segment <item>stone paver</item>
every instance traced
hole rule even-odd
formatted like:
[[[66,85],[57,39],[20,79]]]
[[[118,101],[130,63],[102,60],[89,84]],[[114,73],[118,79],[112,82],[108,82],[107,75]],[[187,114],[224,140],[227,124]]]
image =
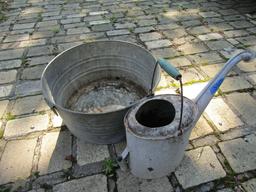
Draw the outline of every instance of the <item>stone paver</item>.
[[[37,23],[37,27],[40,27],[38,28],[43,27],[47,27],[53,25],[54,25],[54,26],[58,24],[56,20],[51,20],[53,21],[47,21],[39,22]]]
[[[26,23],[22,24],[16,24],[13,26],[13,30],[18,30],[32,28],[34,27],[35,23]]]
[[[6,97],[10,95],[13,88],[13,85],[7,85],[3,86],[0,86],[0,99],[2,97]]]
[[[10,70],[8,71],[0,72],[0,84],[10,83],[16,80],[17,71],[15,70]]]
[[[80,27],[82,28],[72,28],[67,30],[67,34],[69,35],[70,34],[79,34],[86,33],[90,32],[89,28],[85,27]]]
[[[212,99],[205,111],[209,118],[212,122],[218,129],[218,130],[223,132],[235,127],[243,125],[243,123],[239,118],[225,102],[220,98],[215,98],[217,99]]]
[[[35,81],[24,81],[16,86],[16,89],[15,93],[17,96],[21,96],[32,95],[38,93],[42,92],[41,91],[41,81],[39,80]]]
[[[254,60],[251,62],[241,62],[237,65],[239,68],[241,70],[245,72],[252,72],[256,71],[256,61]]]
[[[52,124],[52,125],[54,128],[58,128],[62,126],[63,124],[63,119],[58,115],[53,114],[53,116],[51,120]]]
[[[244,36],[248,35],[248,32],[244,30],[233,30],[229,31],[224,31],[224,35],[227,37],[232,38],[237,37]]]
[[[191,85],[187,86],[184,86],[184,96],[188,97],[190,99],[195,99],[197,96],[203,89],[207,84],[207,82],[203,82],[205,83],[195,83]]]
[[[150,41],[154,40],[161,39],[162,35],[161,34],[156,32],[151,32],[153,33],[148,33],[140,34],[139,36],[142,42],[143,41]]]
[[[103,175],[93,175],[95,176],[91,176],[75,180],[70,181],[60,184],[57,185],[53,187],[53,191],[56,192],[71,192],[69,191],[76,192],[86,191],[88,190],[91,192],[106,192],[108,191],[107,186],[107,177]]]
[[[190,60],[185,57],[177,57],[179,58],[175,58],[168,60],[170,63],[176,67],[190,66],[191,64]]]
[[[6,36],[8,37],[4,40],[5,44],[7,42],[11,42],[22,41],[30,39],[29,38],[29,34],[24,34],[20,35],[16,35]]]
[[[194,27],[189,30],[190,33],[196,35],[205,34],[206,33],[210,33],[211,31],[208,27],[202,26],[196,26],[198,27]]]
[[[230,104],[235,107],[235,108],[241,116],[246,122],[247,124],[251,125],[255,125],[256,121],[256,101],[247,93],[235,93],[227,96],[227,99]]]
[[[154,30],[154,27],[150,26],[148,27],[141,27],[135,28],[134,33],[141,33],[150,32]]]
[[[8,100],[2,100],[4,101],[0,101],[0,120],[2,118],[5,112],[9,102]]]
[[[40,95],[36,96],[33,96],[20,98],[16,100],[12,110],[11,113],[14,115],[28,114],[29,113],[38,112],[42,111],[49,110],[49,108],[45,102],[42,96]]]
[[[106,24],[96,25],[92,26],[92,31],[99,32],[110,31],[114,29],[115,28],[111,25],[113,24],[108,23]]]
[[[130,173],[129,172],[125,172],[118,170],[117,175],[117,188],[118,192],[139,192],[137,191],[144,192],[167,192],[171,192],[174,190],[173,189],[167,177],[163,177],[158,179],[151,179],[149,180],[137,178]]]
[[[215,41],[212,41],[206,42],[207,46],[212,50],[221,50],[233,47],[233,45],[228,42],[224,40],[219,40]]]
[[[12,141],[8,142],[6,146],[0,162],[0,184],[2,184],[19,179],[23,179],[27,178],[30,174],[32,167],[32,163],[34,152],[35,147],[37,142],[37,139],[32,139],[28,140],[20,140]]]
[[[77,150],[77,161],[80,166],[83,165],[90,163],[92,163],[102,161],[107,158],[109,158],[109,154],[107,145],[100,145],[84,143],[83,141],[79,140],[78,139]]]
[[[179,50],[184,54],[186,55],[191,54],[199,53],[208,51],[207,47],[204,44],[200,43],[186,43],[186,44],[179,46],[178,49]]]
[[[31,39],[39,39],[43,38],[52,37],[54,36],[54,31],[40,31],[36,32],[33,32],[32,37],[31,35]],[[56,29],[58,29],[57,27]]]
[[[208,146],[206,147],[200,148],[188,151],[185,154],[185,156],[181,164],[177,169],[175,172],[175,174],[178,180],[185,189],[194,186],[211,181],[217,179],[221,178],[226,176],[226,174],[218,160],[212,149]]]
[[[256,179],[252,179],[247,181],[243,183],[242,184],[243,188],[247,191],[245,192],[254,192],[256,188]]]
[[[180,55],[175,49],[171,48],[162,48],[164,49],[160,49],[152,50],[153,55],[158,58],[172,58],[177,56]]]
[[[183,37],[187,35],[187,31],[186,33],[185,29],[179,28],[177,29],[164,31],[163,33],[168,39],[172,39],[179,38]]]
[[[156,20],[154,19],[152,20],[140,20],[138,21],[138,25],[141,27],[145,26],[149,26],[157,24]]]
[[[248,79],[251,84],[256,85],[256,74],[252,74],[248,76]]]
[[[196,148],[204,146],[212,146],[218,143],[219,141],[219,139],[214,135],[209,135],[204,137],[203,137],[192,141],[193,146]]]
[[[248,89],[253,87],[250,83],[243,78],[239,76],[235,76],[237,77],[229,77],[225,78],[225,79],[223,83],[220,88],[222,90],[220,91],[227,92],[236,91],[246,89]]]
[[[52,54],[52,51],[53,47],[51,46],[42,46],[40,47],[33,47],[28,50],[28,52],[27,56],[36,56],[45,55]]]
[[[237,38],[235,39],[244,45],[244,46],[248,46],[255,45],[256,43],[256,39],[255,41],[256,36],[248,36],[244,37]]]
[[[205,74],[210,78],[212,78],[221,70],[224,65],[225,64],[215,64],[211,65],[207,65],[201,66],[200,67]],[[235,75],[237,74],[233,71],[231,71],[227,74],[230,75]]]
[[[115,28],[118,29],[129,28],[133,28],[137,26],[133,23],[124,23],[122,24],[115,24]]]
[[[40,79],[43,71],[44,70],[46,66],[45,65],[42,65],[38,66],[27,68],[24,69],[22,74],[21,79],[26,80]]]
[[[249,135],[244,138],[240,138],[229,141],[222,142],[218,144],[222,152],[233,170],[237,173],[246,172],[244,171],[252,170],[256,169],[256,163],[255,165],[256,159],[256,153],[255,149],[256,145],[256,136],[254,135]]]
[[[1,158],[1,157],[4,151],[6,143],[6,141],[2,139],[0,139],[0,160]],[[0,126],[1,128],[1,124],[0,122]]]
[[[107,35],[110,36],[125,35],[130,34],[130,31],[126,29],[121,29],[119,30],[115,30],[109,31],[108,30]]]
[[[32,65],[37,65],[46,64],[54,58],[54,56],[41,56],[39,57],[35,57],[28,59],[29,61],[29,65],[34,66]]]
[[[98,25],[110,23],[110,20],[99,20],[97,21],[91,21],[90,20],[89,25]]]
[[[233,49],[235,48],[229,49],[228,47],[228,49],[220,51],[221,55],[227,59],[229,59],[237,54],[242,52],[243,51],[245,50],[241,49]]]
[[[167,40],[157,40],[148,42],[145,43],[147,48],[151,50],[152,49],[162,48],[171,46],[172,45],[171,41]]]
[[[217,52],[213,52],[211,51],[209,52],[196,54],[194,55],[189,55],[188,58],[192,63],[197,65],[201,64],[202,65],[206,65],[220,63],[225,61]]]
[[[198,14],[205,18],[214,17],[218,17],[221,15],[217,13],[212,11],[208,11],[210,12],[201,12]]]
[[[24,50],[22,49],[17,49],[13,50],[10,50],[0,51],[0,60],[5,60],[14,59],[21,58],[23,54]]]
[[[237,29],[246,28],[247,28],[255,26],[251,23],[246,21],[234,21],[236,22],[231,22],[230,25],[231,25],[235,28]]]
[[[71,136],[69,132],[67,131],[64,131],[60,132],[52,132],[48,133],[43,137],[41,146],[39,162],[38,163],[38,170],[40,175],[54,172],[71,167],[71,161],[65,160],[66,157],[71,155]]]
[[[4,134],[4,137],[7,138],[22,136],[26,135],[33,132],[46,130],[48,126],[49,122],[49,119],[47,114],[43,115],[31,116],[29,117],[21,118],[8,121],[6,127]]]
[[[180,71],[183,77],[183,79],[182,77],[183,83],[187,83],[190,82],[203,80],[203,77],[196,69],[192,68],[186,68],[188,69],[184,69]]]
[[[173,23],[166,24],[162,25],[158,25],[157,28],[157,29],[162,30],[172,30],[180,27],[180,25],[177,25],[179,24],[173,22]]]
[[[30,47],[44,45],[46,44],[46,39],[37,39],[33,40],[29,40],[20,42],[19,47],[23,48],[24,47]]]
[[[190,136],[190,140],[191,140],[204,136],[213,132],[212,128],[210,126],[205,119],[206,118],[201,117],[200,118],[197,123],[195,127],[193,129]]]
[[[5,69],[11,69],[20,67],[22,62],[21,60],[9,60],[7,61],[1,61],[0,64],[0,70]]]
[[[216,33],[208,33],[210,34],[203,35],[199,35],[198,38],[203,41],[206,41],[219,39],[223,38],[220,34]]]

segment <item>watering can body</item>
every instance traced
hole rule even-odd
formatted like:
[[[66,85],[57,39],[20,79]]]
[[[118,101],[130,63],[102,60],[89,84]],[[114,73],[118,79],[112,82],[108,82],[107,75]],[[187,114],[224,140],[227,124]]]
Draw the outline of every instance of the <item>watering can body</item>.
[[[180,106],[181,102],[180,96],[176,95],[159,95],[151,98],[147,98],[129,110],[125,117],[124,122],[126,130],[127,146],[122,155],[122,159],[127,159],[128,164],[132,174],[140,178],[149,179],[165,176],[174,171],[178,166],[183,158],[185,149],[188,143],[191,132],[206,107],[224,80],[225,77],[236,64],[241,61],[249,61],[255,57],[255,54],[248,51],[245,51],[235,56],[228,61],[220,71],[206,86],[193,101],[183,96],[184,104],[184,111],[181,125],[182,131],[181,133],[179,129]],[[151,112],[145,108],[146,103],[154,102],[154,100],[163,100],[170,103],[175,109],[174,118],[169,123],[167,122],[162,126],[152,126],[145,124],[146,120],[141,121],[140,117],[145,113],[154,113],[154,111],[161,110],[162,106],[156,104],[156,109],[152,109]],[[175,69],[166,66],[168,66],[164,60],[158,62],[162,68],[174,78],[178,79],[179,75]]]
[[[129,167],[133,175],[141,178],[148,179],[165,176],[174,171],[181,161],[183,157],[185,149],[188,144],[190,134],[195,123],[194,118],[198,113],[198,108],[192,101],[187,98],[184,98],[184,102],[183,125],[182,124],[183,132],[180,136],[177,127],[179,126],[180,106],[180,95],[171,95],[167,94],[165,95],[160,95],[146,99],[127,113],[124,120],[126,131],[127,147],[129,152],[128,159]],[[171,124],[168,124],[164,126],[153,128],[149,128],[141,123],[136,116],[141,108],[151,102],[158,101],[160,100],[168,102],[172,104],[175,110],[175,116]],[[160,111],[162,108],[160,105]]]

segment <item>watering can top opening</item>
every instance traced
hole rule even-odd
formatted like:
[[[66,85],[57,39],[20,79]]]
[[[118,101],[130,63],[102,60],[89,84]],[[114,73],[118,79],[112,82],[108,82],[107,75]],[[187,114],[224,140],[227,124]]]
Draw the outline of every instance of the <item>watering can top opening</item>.
[[[90,113],[72,110],[73,109],[68,108],[56,100],[56,96],[52,96],[52,86],[48,85],[49,81],[47,80],[49,75],[48,75],[51,71],[55,70],[54,65],[61,62],[69,62],[66,60],[70,59],[66,56],[73,54],[81,60],[84,57],[80,55],[88,55],[87,60],[97,58],[97,54],[95,55],[91,55],[86,52],[82,52],[83,48],[96,50],[94,52],[100,52],[105,57],[109,57],[118,55],[120,49],[122,53],[123,49],[129,49],[134,51],[126,52],[126,56],[121,56],[128,60],[126,61],[138,60],[146,58],[146,60],[150,60],[150,63],[157,63],[156,58],[146,49],[139,45],[129,42],[117,40],[98,40],[92,42],[84,43],[70,48],[62,52],[52,59],[44,70],[41,79],[43,87],[42,91],[45,99],[47,103],[52,109],[56,108],[70,113],[74,113],[83,115],[84,114],[94,116],[98,116],[106,114],[107,115],[113,113],[118,113],[128,109],[138,102],[138,101],[131,103],[120,109],[116,109],[112,111],[104,112],[90,112]],[[155,75],[153,81],[152,86],[146,95],[142,96],[145,97],[155,89],[158,84],[160,80],[160,75]],[[157,72],[159,72],[161,68],[157,67]],[[143,56],[145,58],[139,58]],[[110,50],[113,49],[113,51]]]
[[[179,95],[165,94],[167,95],[159,95],[152,97],[143,99],[139,104],[135,106],[129,111],[125,117],[124,122],[128,131],[138,137],[145,139],[161,139],[173,137],[177,137],[179,133],[179,126],[180,114],[181,110],[180,105],[181,99]],[[198,109],[196,104],[191,100],[183,96],[184,102],[184,108],[182,121],[181,128],[185,132],[193,125],[195,120],[198,115]]]

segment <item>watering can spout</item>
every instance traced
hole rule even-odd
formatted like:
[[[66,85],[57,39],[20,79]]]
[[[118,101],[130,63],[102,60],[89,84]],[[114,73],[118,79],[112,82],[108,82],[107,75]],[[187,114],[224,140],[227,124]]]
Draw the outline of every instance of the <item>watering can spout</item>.
[[[200,117],[202,113],[205,109],[214,95],[217,91],[219,87],[220,87],[226,76],[231,70],[235,65],[241,61],[249,62],[250,61],[256,57],[255,53],[254,53],[250,51],[244,51],[229,59],[222,69],[216,75],[206,86],[198,95],[195,99],[194,102],[197,104],[199,113],[198,114],[198,118]]]

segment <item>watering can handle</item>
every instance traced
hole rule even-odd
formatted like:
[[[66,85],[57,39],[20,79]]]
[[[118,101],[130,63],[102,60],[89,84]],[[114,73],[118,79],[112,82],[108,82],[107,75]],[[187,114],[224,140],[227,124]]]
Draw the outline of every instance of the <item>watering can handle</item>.
[[[179,80],[181,77],[181,75],[179,71],[170,63],[166,60],[164,59],[160,59],[159,58],[158,63],[164,71],[168,73],[170,76],[177,80]]]
[[[179,134],[180,136],[183,132],[182,126],[181,123],[182,125],[183,108],[183,91],[182,80],[182,76],[178,70],[170,63],[166,60],[162,59],[160,59],[159,58],[158,63],[161,67],[163,69],[172,77],[176,80],[180,82],[181,96],[181,107],[180,118],[178,130],[179,130]]]

